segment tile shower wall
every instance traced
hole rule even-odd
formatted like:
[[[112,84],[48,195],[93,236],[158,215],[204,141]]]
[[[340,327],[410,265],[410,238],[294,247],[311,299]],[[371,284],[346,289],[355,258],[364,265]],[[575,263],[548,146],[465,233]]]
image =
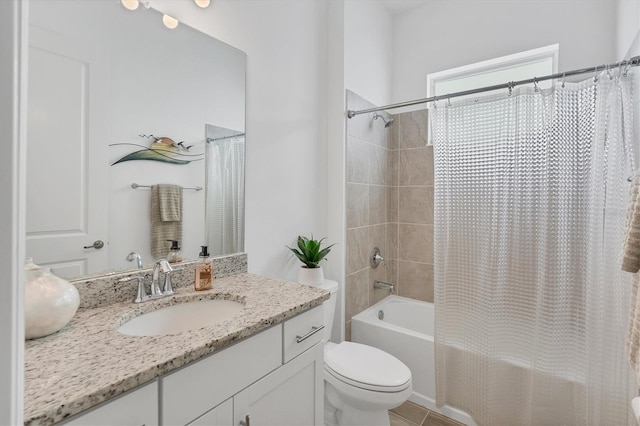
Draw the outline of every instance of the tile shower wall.
[[[397,249],[396,256],[397,272],[396,281],[399,295],[429,302],[433,302],[433,213],[434,201],[433,146],[427,146],[427,109],[398,114],[395,118],[393,133],[397,148],[397,165],[393,172],[398,174],[394,179],[397,192],[397,212]]]
[[[345,306],[346,338],[350,340],[350,323],[352,316],[365,309],[377,300],[385,296],[386,292],[373,289],[373,280],[391,282],[396,273],[395,267],[393,243],[397,226],[394,226],[394,195],[393,168],[395,148],[391,134],[391,128],[385,128],[382,120],[373,120],[373,114],[363,114],[348,120],[347,126],[346,181],[346,225],[347,229]],[[354,110],[369,108],[375,106],[352,92],[347,91],[347,107]],[[375,269],[370,267],[370,258],[373,247],[380,247],[381,255],[390,259]]]
[[[373,282],[377,280],[394,283],[400,295],[428,301],[433,301],[433,150],[426,146],[426,110],[395,115],[395,123],[387,129],[381,120],[373,120],[373,114],[363,114],[347,121],[346,225],[347,230],[346,265],[347,270],[345,315],[346,327],[346,338],[350,341],[351,318],[355,315],[388,295],[387,291],[373,289]],[[374,105],[352,92],[347,91],[347,108],[355,110],[370,108]],[[370,266],[371,251],[378,246],[385,261],[375,269]]]

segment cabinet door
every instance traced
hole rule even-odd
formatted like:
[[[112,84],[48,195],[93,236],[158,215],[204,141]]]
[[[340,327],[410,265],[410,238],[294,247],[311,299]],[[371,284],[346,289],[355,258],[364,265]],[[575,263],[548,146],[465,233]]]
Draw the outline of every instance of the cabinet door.
[[[86,413],[73,417],[66,425],[90,426],[97,425],[122,426],[147,426],[158,425],[158,386],[156,381],[151,383],[126,394],[109,401]]]
[[[189,424],[188,426],[229,426],[233,425],[233,398],[230,398],[214,408]]]
[[[323,424],[323,344],[318,344],[241,392],[234,397],[234,424],[239,425],[246,422],[249,415],[250,426],[306,426]]]
[[[281,366],[282,358],[282,326],[277,325],[238,343],[191,364],[162,378],[161,410],[163,424],[172,426],[188,424],[235,394]]]

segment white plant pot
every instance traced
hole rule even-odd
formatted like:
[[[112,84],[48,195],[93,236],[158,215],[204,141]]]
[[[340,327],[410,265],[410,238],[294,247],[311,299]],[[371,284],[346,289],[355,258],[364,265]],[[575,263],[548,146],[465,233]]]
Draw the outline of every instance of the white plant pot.
[[[303,265],[299,270],[298,278],[298,282],[304,284],[312,286],[321,286],[324,282],[324,276],[322,267],[314,268],[309,268]]]

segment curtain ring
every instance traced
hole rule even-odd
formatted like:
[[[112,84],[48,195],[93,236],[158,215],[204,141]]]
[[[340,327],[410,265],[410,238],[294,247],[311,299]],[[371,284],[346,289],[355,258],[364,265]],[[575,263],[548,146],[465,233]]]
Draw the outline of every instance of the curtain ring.
[[[594,83],[598,82],[597,73],[598,75],[598,67],[596,67],[598,66],[594,67],[594,74],[593,81]]]
[[[537,77],[534,77],[533,81],[534,87],[534,92],[538,92],[539,90],[538,86],[538,82]]]
[[[561,87],[564,88],[565,88],[565,77],[566,73],[563,73],[561,83]]]
[[[611,72],[610,65],[607,65],[606,68],[606,72],[610,80],[614,79],[613,78],[613,76]]]
[[[450,107],[451,105],[450,99],[448,96],[447,101],[447,107]]]
[[[512,96],[513,88],[513,82],[511,81],[509,82],[508,83],[508,95],[509,97]]]
[[[623,77],[627,77],[628,71],[630,67],[631,63],[630,61],[624,61],[625,63],[624,71],[623,73]]]

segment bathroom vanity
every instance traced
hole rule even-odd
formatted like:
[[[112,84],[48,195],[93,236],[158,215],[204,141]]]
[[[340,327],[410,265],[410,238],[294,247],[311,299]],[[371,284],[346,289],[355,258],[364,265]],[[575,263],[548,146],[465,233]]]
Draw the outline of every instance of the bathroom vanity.
[[[139,304],[128,301],[81,309],[68,326],[54,335],[27,342],[25,353],[25,425],[35,425],[59,423],[74,425],[100,424],[121,425],[202,425],[279,424],[322,424],[323,364],[322,332],[315,332],[323,322],[322,302],[330,295],[321,289],[244,273],[214,280],[213,290],[195,293],[190,286],[177,288],[174,296]],[[142,336],[126,336],[116,331],[121,324],[144,313],[179,303],[206,299],[234,300],[245,304],[241,312],[216,325],[168,335]]]

